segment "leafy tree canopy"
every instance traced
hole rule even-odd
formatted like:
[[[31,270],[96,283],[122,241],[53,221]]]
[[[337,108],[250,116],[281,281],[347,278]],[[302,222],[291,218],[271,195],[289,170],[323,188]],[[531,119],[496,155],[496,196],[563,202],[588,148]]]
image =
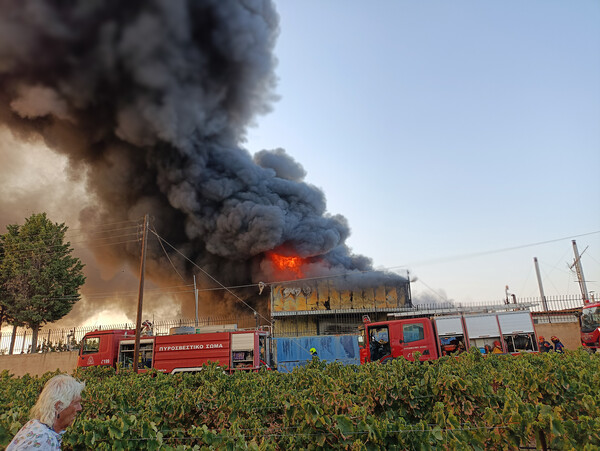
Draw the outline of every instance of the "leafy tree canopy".
[[[9,225],[5,234],[0,236],[0,302],[10,323],[16,325],[26,325],[34,330],[36,337],[39,326],[58,320],[71,311],[72,307],[80,298],[78,291],[85,281],[83,274],[83,265],[79,259],[71,255],[73,250],[65,239],[66,225],[51,222],[43,212],[27,218],[24,225]]]

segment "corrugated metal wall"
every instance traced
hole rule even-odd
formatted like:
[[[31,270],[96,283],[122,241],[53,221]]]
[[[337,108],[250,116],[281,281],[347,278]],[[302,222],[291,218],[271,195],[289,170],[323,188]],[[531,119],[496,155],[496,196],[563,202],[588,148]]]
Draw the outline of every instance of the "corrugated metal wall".
[[[322,360],[329,362],[340,362],[344,364],[360,364],[359,358],[358,335],[340,335],[338,336],[319,336],[289,337],[275,338],[278,371],[283,372],[290,372],[296,367],[305,365],[313,359],[309,351],[313,346],[317,351],[318,357]]]
[[[329,314],[304,314],[300,311],[296,314],[273,318],[273,337],[297,337],[302,336],[325,335],[357,334],[360,326],[362,326],[364,313],[342,313],[332,312]],[[371,322],[381,321],[389,319],[386,312],[368,312]]]
[[[301,286],[290,284],[272,286],[272,313],[285,312],[327,310],[372,309],[398,308],[409,304],[406,285],[368,287],[353,290],[341,289],[328,281],[311,284],[305,283]]]

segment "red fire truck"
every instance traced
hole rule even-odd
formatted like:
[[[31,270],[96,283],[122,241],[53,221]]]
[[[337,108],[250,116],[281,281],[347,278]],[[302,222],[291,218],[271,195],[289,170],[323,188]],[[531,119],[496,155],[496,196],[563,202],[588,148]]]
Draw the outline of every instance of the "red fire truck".
[[[586,304],[582,309],[580,320],[581,334],[581,340],[582,346],[594,353],[600,346],[600,302],[596,302],[594,303]]]
[[[508,354],[516,354],[522,351],[531,352],[538,351],[537,340],[532,317],[528,310],[520,310],[492,313],[464,313],[435,316],[414,317],[371,323],[366,317],[359,342],[361,363],[374,361],[387,362],[395,358],[403,357],[412,361],[416,352],[420,353],[420,360],[430,360],[460,352],[476,347],[483,353],[491,352],[497,342],[499,348],[497,352]]]
[[[189,372],[200,371],[203,365],[209,362],[214,362],[226,368],[228,372],[242,371],[252,371],[271,364],[271,341],[269,332],[264,330],[228,330],[199,333],[200,329],[180,327],[172,329],[170,335],[142,336],[140,340],[138,371],[143,372],[150,368],[166,373]],[[101,366],[115,366],[119,364],[125,368],[131,368],[133,364],[135,341],[135,330],[96,330],[85,335],[81,344],[78,367]]]

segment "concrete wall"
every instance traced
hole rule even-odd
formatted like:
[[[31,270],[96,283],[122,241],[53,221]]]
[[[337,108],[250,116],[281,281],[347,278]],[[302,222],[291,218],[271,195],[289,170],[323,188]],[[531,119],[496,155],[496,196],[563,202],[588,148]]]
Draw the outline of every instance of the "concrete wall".
[[[581,346],[579,322],[558,322],[556,323],[541,323],[535,324],[535,329],[539,337],[542,336],[549,342],[552,335],[557,336],[567,349],[574,350]]]
[[[0,371],[7,370],[15,376],[22,376],[26,374],[35,375],[41,375],[49,371],[54,371],[58,369],[62,372],[71,374],[77,365],[78,351],[72,351],[70,352],[58,352],[31,354],[7,355],[0,356]]]

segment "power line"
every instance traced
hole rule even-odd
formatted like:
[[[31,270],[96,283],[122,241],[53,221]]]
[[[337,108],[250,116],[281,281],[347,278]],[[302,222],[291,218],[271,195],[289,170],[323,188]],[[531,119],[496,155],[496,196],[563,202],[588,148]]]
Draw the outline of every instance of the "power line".
[[[11,255],[27,253],[42,250],[52,251],[50,250],[63,247],[70,247],[76,244],[92,244],[112,239],[125,238],[131,237],[133,241],[137,241],[137,231],[132,231],[132,232],[106,237],[99,237],[77,241],[66,240],[62,243],[58,244],[48,244],[43,241],[11,243],[0,243],[0,250],[10,251]],[[51,237],[53,242],[55,237]]]
[[[251,310],[253,311],[254,315],[259,316],[263,319],[270,325],[272,325],[272,322],[257,311],[246,302],[242,299],[230,289],[226,287],[219,281],[194,262],[165,240],[161,237],[158,234],[155,230],[150,230],[157,238],[165,243],[186,260],[200,270],[204,274],[216,283],[230,294],[236,299],[242,303]]]
[[[582,234],[544,241],[525,244],[516,246],[508,247],[485,251],[465,254],[461,254],[435,259],[425,260],[418,262],[413,262],[412,265],[403,265],[385,268],[388,270],[402,268],[406,268],[410,266],[414,266],[431,264],[443,262],[449,262],[466,259],[488,255],[505,252],[543,245],[566,240],[570,240],[576,238],[600,233],[600,229],[599,231],[590,232]]]
[[[512,247],[507,247],[494,250],[480,252],[446,257],[422,262],[421,264],[442,262],[446,261],[450,262],[455,260],[480,256],[542,245],[584,236],[600,233],[600,230],[588,233],[540,242],[530,243]],[[417,263],[410,265],[404,265],[365,270],[353,270],[340,273],[331,274],[320,276],[280,281],[269,281],[263,283],[270,286],[275,285],[295,284],[304,282],[342,277],[359,274],[390,271],[400,268],[406,268],[417,265]],[[243,288],[259,287],[261,283],[255,283],[226,287],[220,283],[174,247],[165,241],[168,245],[187,260],[206,274],[212,279],[219,284],[219,287],[215,287],[200,289],[197,291],[201,292],[238,289]],[[443,297],[428,285],[421,281],[424,285],[438,296],[443,299]],[[158,237],[159,241],[162,239],[155,230],[151,231]]]
[[[174,265],[170,257],[166,251],[163,245],[161,240],[159,238],[159,243],[164,253],[174,270],[181,279],[184,280],[184,279]],[[152,231],[158,238],[158,235],[154,227],[152,230]]]
[[[115,228],[110,228],[103,230],[100,228],[105,225],[103,223],[101,226],[95,229],[71,229],[66,226],[62,231],[64,234],[64,238],[68,240],[70,234],[76,237],[97,234],[104,234],[123,230],[132,229],[139,229],[139,224],[132,224],[131,226]],[[46,236],[46,234],[42,232],[34,234],[28,235],[29,238],[33,238],[42,236]],[[82,233],[73,233],[74,231],[78,231]],[[4,243],[0,243],[0,247],[2,247]],[[19,228],[23,227],[19,224]]]

